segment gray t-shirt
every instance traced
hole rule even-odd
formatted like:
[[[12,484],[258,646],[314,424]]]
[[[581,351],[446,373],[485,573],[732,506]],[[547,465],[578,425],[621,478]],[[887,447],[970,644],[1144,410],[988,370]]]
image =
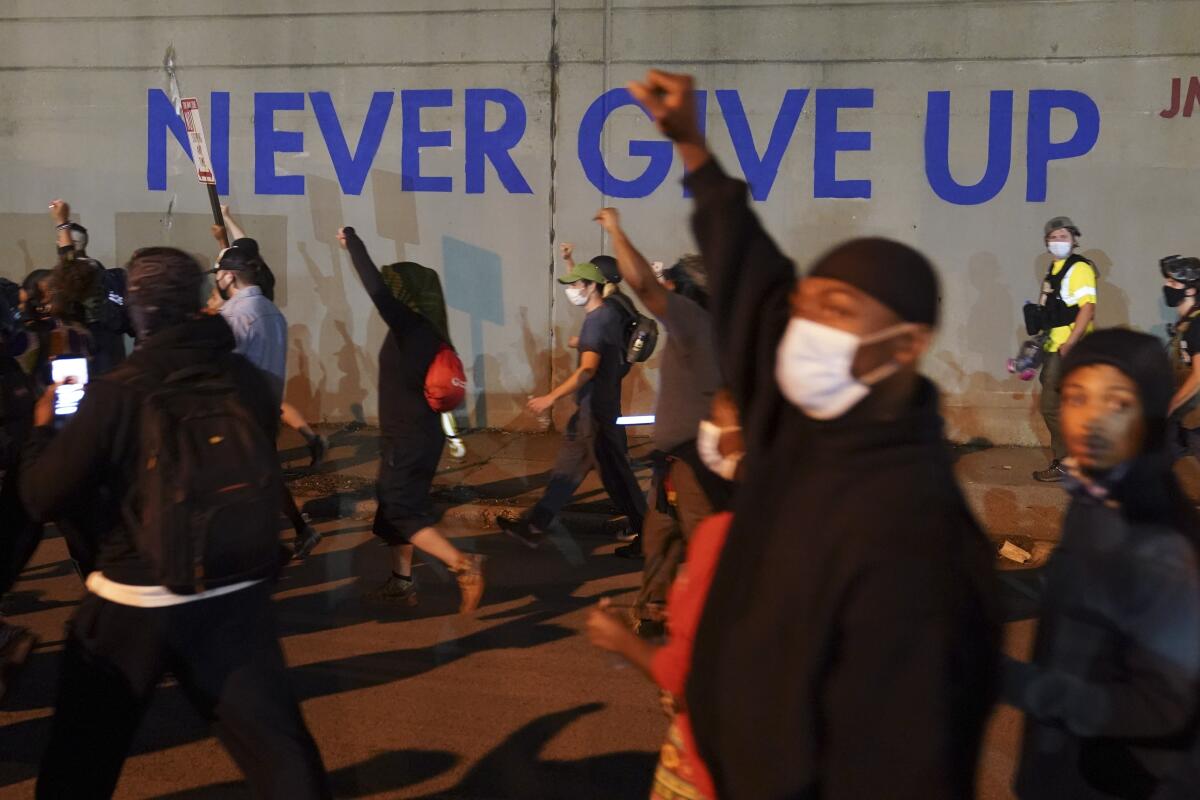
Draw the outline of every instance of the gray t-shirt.
[[[720,388],[722,381],[713,343],[712,321],[709,313],[694,301],[672,292],[668,296],[666,313],[660,320],[667,334],[660,370],[660,387],[657,401],[654,437],[656,447],[662,450],[671,450],[696,438],[699,423],[709,415],[713,395]]]

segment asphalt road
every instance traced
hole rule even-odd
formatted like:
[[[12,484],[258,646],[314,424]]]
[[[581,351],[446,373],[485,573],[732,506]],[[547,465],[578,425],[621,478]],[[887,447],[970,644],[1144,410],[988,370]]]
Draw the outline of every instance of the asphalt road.
[[[588,607],[603,596],[631,599],[641,565],[611,556],[615,543],[598,537],[559,538],[533,553],[496,532],[452,531],[461,547],[489,555],[490,584],[480,611],[466,617],[456,614],[457,590],[445,570],[424,564],[416,569],[423,600],[417,609],[396,610],[365,605],[358,596],[388,574],[385,550],[371,538],[368,521],[344,520],[320,526],[328,536],[308,561],[288,568],[275,596],[292,681],[331,775],[336,796],[350,798],[644,798],[666,723],[650,683],[612,657],[594,650],[579,634]],[[60,538],[47,539],[5,608],[12,621],[35,628],[43,641],[0,710],[0,798],[31,797],[36,766],[48,733],[63,625],[82,592]],[[117,798],[245,798],[236,768],[176,687],[167,682],[160,688],[124,769]],[[1018,718],[1004,710],[997,715],[983,760],[980,798],[1006,799]],[[1029,622],[1010,627],[1016,649],[1027,646]]]

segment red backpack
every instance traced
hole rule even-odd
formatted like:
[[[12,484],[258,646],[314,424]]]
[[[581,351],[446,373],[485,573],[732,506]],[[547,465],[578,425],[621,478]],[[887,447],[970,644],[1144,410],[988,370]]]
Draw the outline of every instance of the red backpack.
[[[434,412],[443,413],[452,411],[461,405],[465,398],[467,382],[462,362],[453,348],[449,344],[442,342],[427,371],[424,391],[427,402]]]

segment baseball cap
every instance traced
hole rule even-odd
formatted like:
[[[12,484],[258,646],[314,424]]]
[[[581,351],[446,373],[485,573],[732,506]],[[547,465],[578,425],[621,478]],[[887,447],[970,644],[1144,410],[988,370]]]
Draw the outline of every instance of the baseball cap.
[[[590,262],[576,263],[572,270],[565,275],[556,279],[563,284],[571,284],[581,280],[585,280],[594,282],[598,284],[604,284],[608,282],[602,272],[596,265]]]

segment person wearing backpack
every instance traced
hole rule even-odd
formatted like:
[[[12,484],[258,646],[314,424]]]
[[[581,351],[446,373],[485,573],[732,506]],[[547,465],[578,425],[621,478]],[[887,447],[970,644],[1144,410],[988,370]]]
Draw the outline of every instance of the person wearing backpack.
[[[654,428],[654,473],[647,501],[649,509],[640,541],[625,547],[638,548],[645,554],[642,588],[633,606],[639,633],[650,636],[662,632],[667,594],[683,560],[693,530],[704,519],[728,506],[732,493],[731,475],[720,476],[704,466],[697,444],[698,435],[722,383],[713,341],[707,294],[702,285],[703,269],[698,257],[686,257],[658,275],[625,234],[616,208],[603,208],[595,218],[608,234],[617,255],[617,264],[636,297],[669,332],[662,358]]]
[[[597,468],[606,491],[620,512],[627,517],[632,534],[641,535],[647,509],[646,501],[630,465],[625,429],[616,423],[621,413],[621,382],[630,369],[627,316],[615,305],[605,301],[603,290],[607,282],[602,272],[592,262],[577,263],[566,275],[558,278],[571,304],[584,308],[586,316],[578,337],[579,367],[564,381],[547,394],[530,400],[527,407],[535,414],[547,413],[556,401],[574,394],[578,407],[568,424],[547,490],[528,515],[518,518],[501,517],[498,521],[504,531],[531,548],[538,548],[546,533],[593,467]]]
[[[1052,461],[1046,469],[1035,472],[1033,477],[1040,482],[1058,482],[1064,479],[1066,472],[1060,461],[1068,454],[1059,423],[1060,407],[1059,383],[1062,377],[1062,361],[1082,338],[1093,330],[1097,300],[1095,264],[1075,251],[1081,231],[1069,217],[1059,216],[1051,219],[1044,225],[1044,243],[1051,256],[1052,260],[1042,285],[1039,303],[1033,307],[1040,310],[1040,327],[1048,336],[1044,346],[1045,356],[1040,378],[1042,391],[1040,409],[1051,438]]]
[[[87,593],[67,626],[55,713],[38,781],[38,798],[110,797],[145,709],[165,672],[173,674],[244,773],[254,796],[266,798],[327,798],[331,795],[322,761],[289,683],[271,603],[271,592],[279,567],[279,470],[274,447],[279,407],[261,371],[234,352],[235,339],[224,317],[202,314],[203,270],[193,257],[175,248],[153,247],[135,251],[129,264],[129,307],[140,345],[119,369],[91,381],[76,413],[57,432],[53,420],[54,386],[35,405],[33,432],[23,454],[19,494],[30,516],[45,522],[86,508],[96,564],[86,578]]]
[[[461,402],[465,383],[457,357],[430,320],[394,295],[352,227],[342,227],[336,237],[350,256],[352,265],[389,331],[379,353],[379,422],[382,435],[381,460],[377,484],[378,505],[372,531],[390,547],[392,573],[380,587],[363,595],[367,601],[413,607],[419,602],[412,572],[414,546],[442,561],[456,575],[461,597],[460,610],[463,614],[478,608],[484,589],[483,556],[459,551],[436,527],[437,520],[430,493],[445,441],[439,415]],[[457,372],[447,388],[443,379],[448,361],[457,363]],[[435,394],[449,388],[458,398],[443,405]]]

